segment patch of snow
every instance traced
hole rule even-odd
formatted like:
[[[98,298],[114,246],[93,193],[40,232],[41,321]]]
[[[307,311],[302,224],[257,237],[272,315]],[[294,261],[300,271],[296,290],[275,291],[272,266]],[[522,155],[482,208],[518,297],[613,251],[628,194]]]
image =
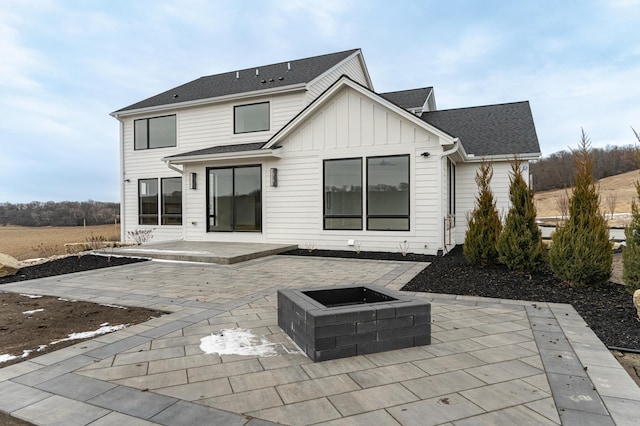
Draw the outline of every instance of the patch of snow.
[[[27,298],[34,299],[41,298],[44,296],[40,295],[24,294],[20,294],[20,296],[29,297]]]
[[[60,301],[75,302],[76,302],[76,300],[72,300],[64,298],[59,298],[56,300]]]
[[[26,315],[31,315],[39,312],[43,312],[45,310],[41,308],[42,309],[37,309],[33,310],[23,311],[22,313]]]
[[[0,355],[0,363],[1,363],[13,360],[18,358],[18,356],[16,356],[8,354],[3,354],[5,355]],[[34,350],[24,350],[22,356],[21,354],[20,358],[25,358]]]
[[[127,326],[122,324],[114,326],[103,325],[97,330],[92,331],[75,333],[69,334],[67,338],[66,338],[52,342],[50,344],[54,344],[65,341],[81,339],[89,338],[104,334],[123,329]]]
[[[100,306],[102,306],[114,308],[123,309],[127,310],[128,308],[123,306],[112,304],[100,304]]]
[[[16,359],[18,357],[13,355],[7,354],[2,354],[4,355],[0,355],[0,363],[2,363]]]
[[[265,357],[278,355],[274,348],[276,345],[283,346],[279,343],[271,343],[266,340],[255,335],[249,330],[239,329],[225,329],[200,339],[200,349],[207,354],[232,355],[242,355],[261,356]]]

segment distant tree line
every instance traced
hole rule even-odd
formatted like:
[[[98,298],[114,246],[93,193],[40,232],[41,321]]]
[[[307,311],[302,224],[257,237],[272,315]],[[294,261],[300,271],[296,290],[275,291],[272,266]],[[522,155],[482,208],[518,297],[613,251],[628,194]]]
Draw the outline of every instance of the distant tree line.
[[[57,202],[50,201],[46,202],[34,202],[13,204],[8,202],[0,203],[0,225],[39,226],[71,226],[113,224],[119,218],[119,203],[88,200],[83,202],[73,202],[69,201]]]
[[[565,150],[550,155],[530,164],[530,170],[533,177],[533,191],[541,191],[574,187],[574,161],[572,153]],[[604,148],[591,148],[591,154],[594,160],[593,169],[593,178],[596,180],[638,169],[638,163],[636,159],[636,147],[632,145],[624,146],[608,146]]]

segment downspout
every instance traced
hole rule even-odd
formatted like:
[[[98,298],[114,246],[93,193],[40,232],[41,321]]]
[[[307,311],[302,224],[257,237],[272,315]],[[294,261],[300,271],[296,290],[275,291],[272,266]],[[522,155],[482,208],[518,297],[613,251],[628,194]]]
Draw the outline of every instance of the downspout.
[[[125,182],[124,159],[124,123],[119,118],[120,128],[120,141],[119,145],[120,155],[121,188],[120,195],[120,204],[119,208],[120,216],[121,233],[120,240],[124,242],[125,240],[126,233],[124,217],[125,188]]]
[[[441,236],[442,246],[440,250],[442,250],[442,254],[444,255],[447,246],[446,241],[446,225],[444,211],[445,208],[442,199],[444,198],[442,192],[443,186],[442,182],[443,176],[443,172],[442,168],[443,158],[447,157],[452,154],[458,151],[459,147],[459,138],[454,138],[453,142],[454,146],[450,149],[442,152],[439,156],[438,173],[439,186],[440,192],[440,216],[443,220],[442,225],[442,231]]]
[[[172,164],[171,165],[170,160],[164,159],[163,160],[167,167],[174,171],[175,171],[181,175],[181,178],[183,175],[183,170],[176,167]]]

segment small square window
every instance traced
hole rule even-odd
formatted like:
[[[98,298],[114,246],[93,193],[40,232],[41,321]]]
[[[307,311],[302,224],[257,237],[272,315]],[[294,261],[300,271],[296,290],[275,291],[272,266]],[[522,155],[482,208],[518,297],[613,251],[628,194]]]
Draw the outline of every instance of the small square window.
[[[267,131],[270,129],[269,102],[265,102],[263,103],[251,104],[234,107],[234,134],[262,131]]]

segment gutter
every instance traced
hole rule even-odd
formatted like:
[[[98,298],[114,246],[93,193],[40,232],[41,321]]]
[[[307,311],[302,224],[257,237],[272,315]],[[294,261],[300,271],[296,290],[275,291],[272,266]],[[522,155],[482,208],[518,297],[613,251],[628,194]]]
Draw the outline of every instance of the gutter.
[[[171,168],[170,164],[182,164],[208,161],[238,159],[245,159],[267,157],[274,157],[279,159],[280,155],[276,154],[276,149],[262,149],[258,150],[233,152],[204,155],[183,156],[172,158],[167,156],[161,159]],[[174,168],[172,169],[176,170],[178,169]]]

